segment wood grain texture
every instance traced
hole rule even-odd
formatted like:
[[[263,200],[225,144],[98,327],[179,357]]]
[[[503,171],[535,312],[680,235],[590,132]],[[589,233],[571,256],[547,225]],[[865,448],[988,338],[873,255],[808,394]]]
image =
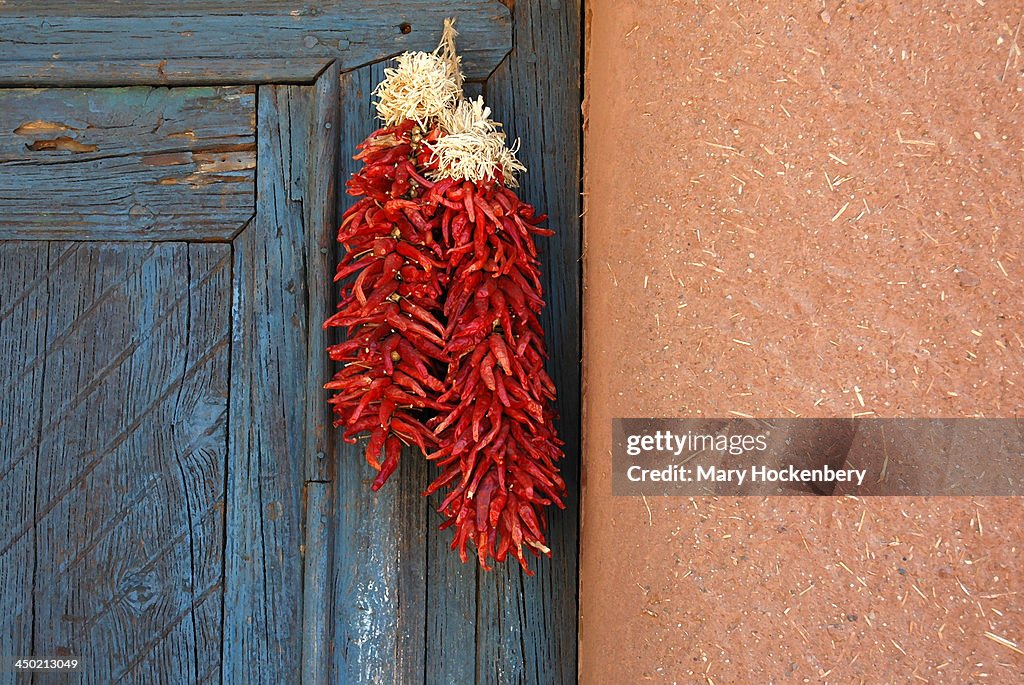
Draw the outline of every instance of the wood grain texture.
[[[304,518],[305,529],[304,546],[302,661],[301,670],[301,682],[305,685],[325,684],[329,682],[330,662],[333,644],[330,638],[331,632],[332,599],[330,595],[331,575],[333,484],[328,482],[308,482],[305,489],[306,499]]]
[[[50,260],[47,243],[10,243],[0,246],[0,351],[0,365],[7,379],[6,392],[0,393],[0,500],[6,504],[0,511],[0,607],[0,655],[27,655],[31,653],[34,621],[33,589],[37,540],[35,525],[24,525],[34,520],[36,504],[35,476],[38,459],[39,431],[43,421],[42,396],[46,342],[46,315],[50,293],[50,283],[47,277]],[[14,682],[13,674],[0,674],[0,682]]]
[[[310,400],[311,393],[321,400],[326,371],[320,326],[325,315],[326,302],[312,302],[312,293],[327,288],[325,235],[330,234],[333,208],[323,206],[333,192],[325,186],[334,169],[336,83],[319,82],[312,86],[261,86],[258,95],[258,201],[255,222],[235,240],[231,411],[225,633],[222,676],[225,682],[298,683],[302,671],[303,589],[303,487],[306,473],[320,467],[318,452],[329,452],[325,405]],[[312,558],[307,569],[323,573],[328,559]],[[326,618],[311,615],[310,630]]]
[[[45,339],[45,350],[22,348],[20,376],[41,376],[36,395],[15,398],[35,413],[36,435],[25,434],[13,445],[16,455],[2,477],[31,481],[32,509],[23,517],[5,507],[3,565],[31,539],[32,588],[28,595],[3,594],[4,615],[31,616],[31,641],[14,651],[34,655],[80,654],[85,661],[82,682],[154,682],[167,678],[192,682],[217,682],[220,644],[229,312],[229,248],[225,245],[128,243],[84,244],[8,243],[0,247],[5,265],[36,253],[35,270],[13,309],[30,306],[33,289],[46,295],[16,340]],[[4,268],[4,283],[18,282]],[[4,408],[3,426],[13,419]]]
[[[167,88],[138,87],[101,89],[0,89],[0,239],[41,239],[228,240],[240,229],[254,212],[255,139],[255,90],[251,87]]]
[[[335,604],[334,651],[330,682],[391,684],[422,681],[423,623],[410,619],[414,611],[423,611],[423,564],[426,549],[413,541],[421,536],[425,505],[415,488],[422,488],[424,470],[416,453],[405,451],[398,470],[379,493],[370,493],[369,486],[375,474],[362,457],[365,447],[336,441],[335,499],[336,503],[334,577],[330,596]],[[357,144],[378,127],[370,98],[373,88],[383,77],[384,64],[377,64],[340,75],[340,168],[337,182],[342,186],[359,164],[351,158]],[[330,299],[333,305],[338,300],[335,292]],[[419,577],[409,579],[419,569]]]
[[[477,683],[478,668],[477,655],[481,641],[492,639],[493,635],[481,633],[479,619],[480,609],[478,585],[484,572],[478,569],[475,563],[462,563],[457,552],[450,549],[452,529],[442,531],[438,529],[442,519],[436,511],[445,497],[441,492],[429,497],[427,528],[427,552],[428,568],[420,600],[426,608],[426,633],[428,637],[425,656],[426,674],[436,674],[437,682]],[[426,466],[421,482],[430,482],[436,475],[434,466]]]
[[[480,614],[478,633],[489,637],[478,642],[478,683],[575,683],[577,678],[577,608],[580,436],[581,234],[580,224],[581,84],[580,77],[581,3],[577,0],[556,3],[519,1],[514,6],[515,41],[509,58],[501,64],[486,84],[486,100],[511,137],[521,139],[520,158],[530,171],[523,175],[520,196],[550,216],[546,224],[557,232],[553,237],[539,240],[542,257],[542,279],[547,305],[541,318],[550,355],[547,369],[558,388],[559,434],[565,442],[565,458],[561,467],[569,492],[566,511],[550,510],[549,544],[554,557],[539,561],[535,578],[526,578],[511,564],[484,578],[479,591]]]
[[[28,236],[0,226],[0,237],[157,240],[231,240],[232,246],[142,242],[129,244],[12,243],[1,248],[0,359],[15,362],[16,388],[37,403],[0,404],[12,446],[1,452],[0,493],[12,495],[10,521],[30,521],[48,507],[67,520],[68,510],[52,504],[62,478],[33,452],[17,452],[20,443],[38,446],[48,422],[39,402],[68,403],[58,387],[47,390],[50,320],[35,337],[16,325],[57,297],[71,303],[80,288],[37,276],[39,268],[66,272],[83,251],[121,250],[141,264],[169,258],[177,276],[216,270],[217,292],[185,317],[207,316],[228,325],[206,308],[231,306],[231,361],[209,362],[232,388],[227,419],[202,433],[222,446],[219,474],[206,451],[182,465],[178,498],[149,507],[150,527],[179,525],[156,542],[134,532],[143,520],[105,521],[107,497],[70,494],[128,554],[89,533],[73,544],[94,545],[79,561],[77,546],[59,558],[66,566],[99,556],[87,591],[110,597],[99,620],[82,622],[91,631],[117,619],[108,650],[122,660],[82,679],[160,682],[170,672],[182,681],[400,683],[445,682],[571,682],[575,681],[576,529],[579,388],[578,82],[579,8],[518,3],[516,49],[486,89],[490,104],[512,132],[524,137],[525,199],[550,212],[559,235],[544,245],[549,308],[545,315],[568,455],[564,468],[572,492],[568,512],[553,512],[550,538],[557,557],[540,563],[537,578],[525,578],[513,565],[486,574],[448,550],[452,531],[438,531],[437,498],[420,497],[433,469],[411,450],[383,493],[370,493],[371,472],[358,447],[334,443],[325,415],[326,338],[318,327],[336,298],[331,295],[337,198],[329,181],[341,136],[341,184],[354,167],[354,146],[376,127],[369,96],[385,65],[357,66],[404,49],[433,48],[442,17],[457,13],[471,77],[490,72],[482,55],[504,54],[512,37],[507,10],[496,2],[402,4],[387,15],[407,18],[414,31],[397,39],[391,23],[366,19],[388,3],[339,2],[290,14],[278,4],[256,2],[244,14],[220,0],[211,0],[185,18],[179,4],[117,3],[88,18],[90,4],[32,3],[36,26],[6,43],[18,1],[0,4],[0,44],[17,46],[0,57],[0,83],[134,83],[213,82],[226,73],[236,82],[261,81],[268,74],[313,85],[268,86],[249,92],[249,140],[259,158],[256,203],[231,226],[190,233],[195,220],[175,232],[138,216],[95,222],[95,229],[63,234],[57,222]],[[82,162],[105,163],[103,146],[149,144],[160,163],[177,164],[169,155],[197,152],[191,147],[160,147],[167,123],[154,115],[119,137],[117,128],[134,126],[136,119],[112,119],[104,140],[61,119],[37,117],[7,125],[0,110],[0,155],[7,138],[37,148],[32,155],[62,155],[54,170]],[[33,625],[62,620],[53,610],[44,616],[31,600],[40,543],[52,530],[13,526],[0,554],[0,579],[28,590],[5,614],[1,646],[34,651]],[[111,376],[154,406],[137,427],[135,413],[119,418],[111,439],[133,429],[116,447],[129,452],[136,433],[155,444],[144,425],[165,410],[164,385],[147,385],[157,370],[203,356],[183,338],[167,361],[144,363],[128,352],[129,370]],[[134,43],[103,54],[111,28],[130,21],[134,35],[153,29],[147,45],[201,45],[193,35],[173,37],[161,25],[189,33],[184,21],[210,30],[203,54],[192,51],[157,61]],[[143,470],[127,475],[99,466],[100,487],[120,487],[115,502],[145,502],[161,485]],[[160,282],[162,290],[130,304],[139,317],[182,317],[173,288]],[[302,25],[301,48],[247,57],[235,41],[257,50],[274,31],[292,31],[280,18]],[[208,480],[220,484],[224,579],[209,577],[218,505],[207,515]],[[35,42],[77,33],[83,50],[99,49],[95,60],[54,59]],[[143,622],[150,616],[170,627],[156,636],[128,635],[124,615]],[[15,129],[36,121],[58,123],[50,137],[21,141]],[[160,588],[175,573],[187,578],[175,606]],[[187,89],[111,89],[113,99],[144,91],[165,99]],[[217,114],[204,105],[179,120],[207,122]],[[115,358],[131,346],[114,335],[103,354]],[[93,292],[80,306],[102,310],[105,291]],[[116,417],[109,392],[93,402],[97,408]],[[217,269],[200,259],[202,250],[221,250]],[[281,23],[246,39],[244,31],[265,21]],[[72,592],[63,601],[99,612]],[[74,358],[60,357],[57,368],[76,369]],[[82,279],[109,270],[87,264]],[[219,21],[234,23],[210,43]],[[174,453],[190,454],[170,431]],[[152,8],[152,16],[140,22],[137,7]],[[90,112],[88,100],[78,100],[74,112]],[[40,562],[60,570],[56,556]],[[103,212],[108,201],[82,210]],[[40,464],[50,481],[36,481]],[[152,111],[175,110],[165,101]],[[254,210],[257,218],[236,234]]]
[[[375,494],[368,490],[375,474],[362,457],[365,449],[341,443],[336,450],[339,460],[336,482],[335,549],[332,590],[327,596],[334,604],[334,649],[330,682],[394,684],[424,682],[425,658],[433,636],[425,630],[426,536],[426,526],[436,525],[421,494],[426,478],[426,464],[415,450],[403,450],[400,466],[385,488]],[[460,660],[453,650],[450,659]],[[471,643],[459,647],[472,650]]]
[[[512,32],[507,8],[497,0],[374,0],[329,0],[313,5],[257,0],[240,5],[219,0],[184,0],[174,3],[139,0],[116,3],[92,1],[69,3],[10,0],[0,4],[0,45],[6,46],[0,56],[0,85],[67,85],[67,73],[90,73],[107,83],[167,84],[169,75],[182,73],[174,64],[180,60],[242,61],[252,65],[248,72],[231,66],[233,76],[264,83],[281,74],[258,69],[276,59],[336,60],[343,72],[409,50],[434,50],[445,17],[457,17],[465,69],[470,78],[485,78],[508,52]],[[173,66],[169,73],[162,60]]]
[[[308,684],[327,683],[333,646],[331,627],[333,600],[330,594],[333,553],[332,517],[333,499],[333,453],[334,433],[331,427],[331,410],[324,400],[323,384],[330,378],[330,361],[326,355],[327,335],[322,326],[332,308],[333,292],[331,277],[335,265],[336,181],[338,160],[339,90],[339,71],[335,64],[326,70],[312,87],[301,89],[311,97],[310,116],[293,121],[293,139],[304,134],[306,156],[299,182],[303,192],[302,215],[306,254],[303,271],[305,281],[307,310],[306,383],[302,398],[306,407],[306,440],[304,466],[306,485],[302,658],[302,682]]]
[[[31,60],[0,60],[0,85],[18,87],[56,86],[60,87],[145,85],[162,86],[232,85],[270,83],[288,83],[305,84],[312,83],[334,60],[330,57],[238,59],[226,57],[216,58],[166,59],[153,57],[145,60],[125,60],[107,59],[101,62],[53,61],[42,63]]]
[[[449,552],[450,535],[436,530],[442,519],[432,508],[439,504],[439,495],[428,500],[420,495],[430,480],[429,466],[416,450],[405,450],[399,470],[384,489],[375,494],[368,489],[375,472],[365,463],[362,445],[348,445],[338,440],[336,480],[337,509],[333,599],[335,603],[335,651],[332,682],[387,683],[471,682],[475,669],[476,567],[462,564]],[[359,166],[351,157],[357,144],[377,127],[369,94],[383,76],[383,65],[378,64],[342,75],[342,141],[340,184]],[[428,601],[428,587],[441,586],[435,602]],[[440,632],[440,626],[450,626],[450,632]]]
[[[337,65],[331,65],[311,88],[301,89],[312,97],[312,115],[297,124],[306,128],[292,133],[293,138],[304,135],[304,141],[298,140],[305,148],[305,164],[297,181],[303,189],[303,235],[306,241],[306,259],[303,269],[307,291],[307,325],[308,335],[307,360],[307,391],[304,398],[307,412],[307,443],[305,471],[307,481],[330,481],[333,473],[332,449],[334,434],[331,424],[332,412],[324,400],[323,386],[331,377],[331,362],[325,353],[328,337],[322,324],[334,310],[334,289],[332,279],[336,263],[337,190],[336,185],[338,163],[340,106],[339,101],[340,79]]]
[[[451,532],[437,529],[443,519],[435,512],[444,496],[439,493],[424,499],[421,494],[432,479],[432,468],[415,449],[404,450],[400,468],[384,490],[375,494],[368,489],[374,475],[364,461],[362,446],[339,445],[338,490],[347,503],[339,526],[336,597],[340,598],[337,633],[345,651],[337,656],[338,675],[346,682],[417,683],[423,682],[452,683],[474,682],[476,670],[477,566],[463,563],[450,549]],[[383,65],[376,65],[342,76],[343,138],[352,148],[377,127],[369,97],[374,85],[383,78]],[[381,564],[388,572],[370,583],[358,569]],[[339,182],[347,179],[359,165],[344,154]],[[466,89],[469,95],[481,94],[480,84],[468,83]],[[348,604],[358,608],[346,613]]]

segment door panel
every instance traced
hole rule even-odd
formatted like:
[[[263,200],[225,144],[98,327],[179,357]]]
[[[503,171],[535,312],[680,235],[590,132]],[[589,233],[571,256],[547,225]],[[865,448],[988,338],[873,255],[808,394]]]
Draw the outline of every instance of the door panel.
[[[0,238],[34,238],[190,240],[231,239],[254,213],[255,133],[255,91],[254,87],[168,88],[137,87],[94,89],[0,89],[0,178]]]
[[[92,244],[36,241],[0,245],[3,273],[23,273],[22,279],[6,279],[10,300],[20,303],[5,310],[4,329],[4,366],[13,370],[23,422],[20,439],[2,442],[4,495],[19,488],[18,506],[3,509],[0,579],[17,579],[11,590],[17,607],[0,618],[6,654],[80,654],[86,659],[85,682],[111,682],[126,674],[180,673],[190,680],[208,680],[218,662],[220,637],[230,298],[230,250],[228,246],[138,242]]]
[[[117,94],[151,92],[165,103],[195,103],[197,95],[219,93],[220,101],[244,103],[237,132],[253,141],[247,154],[261,166],[245,171],[256,183],[255,217],[238,232],[243,216],[227,205],[202,215],[202,227],[181,223],[172,231],[119,228],[134,241],[7,241],[0,244],[2,361],[13,369],[14,395],[3,399],[0,492],[12,503],[1,520],[10,536],[0,539],[0,580],[5,581],[2,654],[82,656],[86,666],[82,682],[299,682],[304,649],[314,683],[329,652],[325,602],[303,606],[304,563],[325,578],[330,536],[303,554],[304,480],[329,477],[330,411],[321,394],[328,368],[321,322],[327,317],[333,250],[338,70],[331,67],[313,86],[260,86],[256,129],[256,89],[90,89],[77,92],[19,91],[11,95],[77,103],[122,101]],[[110,117],[110,127],[138,125],[125,143],[112,134],[92,139],[127,149],[146,147],[154,134],[141,107],[136,116]],[[200,106],[176,122],[195,134],[225,129]],[[203,243],[139,240],[152,235],[234,239],[230,242]],[[83,238],[112,235],[113,219],[91,216],[99,230],[75,234]],[[195,203],[188,187],[168,183],[184,208]],[[309,511],[326,521],[331,496],[326,492]],[[111,175],[101,185],[116,193],[120,181]],[[0,218],[0,235],[11,235],[8,219]],[[209,186],[230,185],[233,179],[212,178]],[[34,236],[60,234],[43,227]]]

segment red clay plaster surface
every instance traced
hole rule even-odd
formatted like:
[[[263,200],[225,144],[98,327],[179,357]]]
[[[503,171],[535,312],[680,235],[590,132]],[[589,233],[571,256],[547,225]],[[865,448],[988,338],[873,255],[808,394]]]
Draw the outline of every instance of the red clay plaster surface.
[[[581,589],[581,681],[585,683],[1007,683],[1024,681],[1024,641],[1021,504],[1008,498],[615,498],[610,485],[611,419],[616,416],[1022,416],[1024,406],[1024,124],[1024,3],[1014,2],[697,3],[599,0],[589,3],[585,159],[584,484]]]

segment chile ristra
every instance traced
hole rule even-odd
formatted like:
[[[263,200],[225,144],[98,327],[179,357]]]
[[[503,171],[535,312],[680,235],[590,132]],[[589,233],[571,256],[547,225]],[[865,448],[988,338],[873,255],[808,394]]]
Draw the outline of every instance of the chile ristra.
[[[380,471],[372,487],[378,489],[396,468],[402,443],[414,444],[442,470],[425,494],[441,491],[444,526],[456,528],[452,546],[466,562],[470,542],[483,568],[512,554],[529,573],[525,552],[551,555],[545,540],[548,506],[564,507],[565,486],[556,466],[563,452],[553,424],[555,388],[543,365],[547,355],[538,315],[543,306],[535,235],[551,235],[535,212],[511,190],[522,167],[482,101],[462,98],[460,70],[449,23],[438,52],[403,54],[377,90],[378,111],[387,125],[361,145],[362,168],[348,183],[349,194],[360,198],[346,213],[338,237],[347,249],[336,278],[345,281],[338,313],[325,325],[345,327],[348,341],[330,348],[331,357],[344,365],[327,387],[338,392],[331,400],[347,441],[368,433],[366,460]]]

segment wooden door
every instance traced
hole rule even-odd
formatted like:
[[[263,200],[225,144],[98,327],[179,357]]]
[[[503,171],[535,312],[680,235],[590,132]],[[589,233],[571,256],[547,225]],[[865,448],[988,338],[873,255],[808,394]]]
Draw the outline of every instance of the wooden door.
[[[554,113],[573,147],[554,163],[541,159],[542,140],[531,141],[537,172],[524,192],[566,225],[547,262],[555,344],[554,377],[561,382],[571,484],[575,484],[578,425],[578,134],[578,100],[540,95],[530,81],[546,60],[506,58],[512,39],[510,11],[496,2],[246,2],[244,14],[219,0],[72,4],[13,0],[0,5],[0,363],[11,388],[0,396],[0,551],[0,656],[81,655],[80,682],[570,682],[575,679],[575,509],[556,518],[552,536],[565,552],[529,580],[513,569],[486,575],[450,555],[421,491],[429,476],[422,462],[406,458],[399,485],[375,497],[357,452],[335,441],[321,385],[330,373],[320,324],[333,308],[336,216],[353,146],[373,127],[370,93],[386,58],[407,49],[433,49],[444,16],[457,16],[466,70],[524,139]],[[546,29],[525,28],[516,43],[568,30],[559,50],[564,79],[578,94],[578,15],[521,2],[516,18],[546,19]],[[534,93],[532,104],[510,99],[515,89]]]

